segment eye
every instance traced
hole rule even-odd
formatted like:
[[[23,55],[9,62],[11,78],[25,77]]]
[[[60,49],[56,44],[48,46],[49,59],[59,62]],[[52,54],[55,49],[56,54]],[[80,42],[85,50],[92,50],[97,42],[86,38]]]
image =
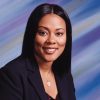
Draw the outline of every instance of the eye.
[[[42,36],[46,36],[47,34],[48,33],[42,30],[38,30],[38,34]]]
[[[58,32],[57,31],[56,36],[61,36],[65,33],[61,32]]]

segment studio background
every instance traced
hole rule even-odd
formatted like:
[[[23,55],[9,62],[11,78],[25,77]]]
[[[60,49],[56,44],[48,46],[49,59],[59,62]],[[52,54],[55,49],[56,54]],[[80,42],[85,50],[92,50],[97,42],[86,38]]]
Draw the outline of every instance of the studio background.
[[[100,0],[3,0],[1,1],[0,2],[0,68],[4,66],[7,63],[21,54],[23,37],[27,21],[30,14],[33,9],[38,5],[45,2],[50,3],[54,3],[58,4],[64,8],[68,13],[71,20],[73,31],[72,35],[73,39],[72,58],[72,72],[74,80],[76,90],[76,94],[77,100],[100,100]]]

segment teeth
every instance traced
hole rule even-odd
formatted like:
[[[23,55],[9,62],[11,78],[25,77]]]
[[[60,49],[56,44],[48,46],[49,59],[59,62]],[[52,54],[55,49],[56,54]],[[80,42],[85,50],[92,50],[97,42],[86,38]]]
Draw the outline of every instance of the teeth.
[[[46,49],[50,52],[56,51],[55,50],[55,49]]]
[[[54,53],[56,49],[50,48],[52,49],[48,48],[50,49],[44,49],[46,53]]]

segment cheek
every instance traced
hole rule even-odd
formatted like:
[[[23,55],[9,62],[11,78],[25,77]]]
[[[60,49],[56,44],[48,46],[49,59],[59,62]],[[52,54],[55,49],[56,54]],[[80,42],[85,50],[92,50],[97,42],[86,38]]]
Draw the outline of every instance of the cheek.
[[[40,38],[36,36],[34,42],[34,47],[35,51],[39,51],[38,50],[41,46],[42,45],[41,42],[42,44],[41,39],[38,39]]]
[[[40,50],[45,42],[46,39],[40,36],[36,35],[34,43],[34,47],[36,51]]]
[[[42,45],[43,40],[42,37],[40,37],[37,33],[34,41],[34,44],[38,45],[36,44],[41,45]]]
[[[64,38],[61,38],[58,40],[59,46],[65,47],[66,43],[66,37],[62,37]]]

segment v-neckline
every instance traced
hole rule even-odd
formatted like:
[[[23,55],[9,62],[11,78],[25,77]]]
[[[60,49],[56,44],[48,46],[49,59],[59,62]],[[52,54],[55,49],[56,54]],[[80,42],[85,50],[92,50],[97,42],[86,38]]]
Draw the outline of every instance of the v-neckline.
[[[57,94],[55,99],[46,92],[43,84],[42,78],[39,70],[39,74],[42,82],[43,90],[44,90],[46,95],[47,95],[54,100],[56,100],[58,96],[59,91],[57,82],[57,78],[56,77],[54,72],[54,76],[57,88],[58,93]]]
[[[50,98],[52,99],[50,100],[56,100],[58,96],[58,93],[55,98],[54,98],[47,93],[45,94]]]

